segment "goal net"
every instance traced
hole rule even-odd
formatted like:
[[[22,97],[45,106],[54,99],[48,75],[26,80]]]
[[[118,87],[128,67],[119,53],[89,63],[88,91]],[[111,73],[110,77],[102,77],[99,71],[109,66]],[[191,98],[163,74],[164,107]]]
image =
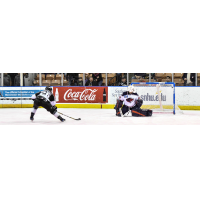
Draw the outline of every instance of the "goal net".
[[[130,83],[135,87],[135,90],[138,94],[143,100],[143,104],[141,108],[144,109],[150,109],[154,111],[154,112],[165,113],[171,113],[175,114],[178,113],[182,113],[182,112],[179,107],[175,104],[175,84],[172,82],[138,82],[134,83]]]

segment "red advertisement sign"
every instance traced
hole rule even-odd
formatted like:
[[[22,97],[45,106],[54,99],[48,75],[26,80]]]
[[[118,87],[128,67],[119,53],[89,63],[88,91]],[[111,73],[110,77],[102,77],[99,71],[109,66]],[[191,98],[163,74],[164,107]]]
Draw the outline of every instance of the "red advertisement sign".
[[[108,103],[108,87],[55,87],[57,86],[53,87],[53,93],[56,99],[56,102],[59,103]]]

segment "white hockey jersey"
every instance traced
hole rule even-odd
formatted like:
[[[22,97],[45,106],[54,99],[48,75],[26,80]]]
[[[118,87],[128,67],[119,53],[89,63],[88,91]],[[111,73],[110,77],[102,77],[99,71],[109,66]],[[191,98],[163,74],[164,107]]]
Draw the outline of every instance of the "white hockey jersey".
[[[119,101],[120,100],[124,102],[124,106],[125,105],[129,107],[134,107],[136,105],[136,101],[140,98],[138,95],[128,94],[129,95],[124,95],[119,97]]]
[[[53,94],[49,91],[48,90],[44,90],[44,91],[39,92],[31,96],[33,97],[30,98],[34,99],[39,98],[39,99],[43,99],[45,101],[49,101],[53,107],[54,105],[55,107],[56,103],[55,98]]]

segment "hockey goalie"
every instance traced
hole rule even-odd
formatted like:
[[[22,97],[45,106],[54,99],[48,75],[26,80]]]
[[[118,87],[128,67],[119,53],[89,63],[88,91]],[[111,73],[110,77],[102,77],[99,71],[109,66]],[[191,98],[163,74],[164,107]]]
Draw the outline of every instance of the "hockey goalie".
[[[134,86],[130,85],[125,93],[124,91],[123,93],[117,100],[117,101],[116,105],[114,109],[116,109],[116,116],[120,117],[125,114],[131,111],[132,116],[137,117],[153,116],[152,115],[152,110],[146,109],[141,109],[142,103],[143,105],[143,100],[141,99],[137,93],[135,93],[135,89]]]

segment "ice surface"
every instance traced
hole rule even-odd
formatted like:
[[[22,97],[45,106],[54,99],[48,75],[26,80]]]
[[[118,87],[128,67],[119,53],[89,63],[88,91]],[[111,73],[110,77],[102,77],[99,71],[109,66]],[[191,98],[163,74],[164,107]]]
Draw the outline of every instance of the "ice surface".
[[[32,108],[2,108],[0,111],[0,125],[60,125],[119,125],[200,125],[200,111],[183,111],[183,114],[179,114],[175,115],[171,114],[155,114],[151,117],[133,117],[129,116],[123,117],[115,117],[115,109],[78,109],[58,108],[58,111],[69,116],[76,118],[81,118],[80,122],[66,117],[62,116],[67,120],[63,123],[44,109],[39,107],[34,118],[36,119],[32,122],[30,120],[30,115]]]

